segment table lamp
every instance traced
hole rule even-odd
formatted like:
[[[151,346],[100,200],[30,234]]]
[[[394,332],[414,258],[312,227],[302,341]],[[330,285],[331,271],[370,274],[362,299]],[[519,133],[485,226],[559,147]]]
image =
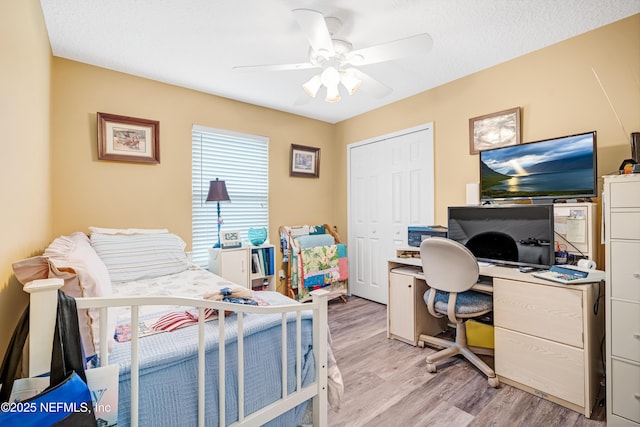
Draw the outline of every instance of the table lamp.
[[[210,181],[210,185],[208,194],[206,200],[207,202],[212,201],[217,202],[218,242],[212,247],[216,248],[220,248],[220,233],[221,225],[223,221],[221,217],[220,206],[220,201],[230,201],[230,199],[226,187],[225,181],[220,181],[217,177],[215,181]]]

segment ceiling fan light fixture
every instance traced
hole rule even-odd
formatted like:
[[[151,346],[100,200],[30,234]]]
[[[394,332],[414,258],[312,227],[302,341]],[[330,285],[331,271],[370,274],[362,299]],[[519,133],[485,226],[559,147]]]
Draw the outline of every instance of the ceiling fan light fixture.
[[[348,69],[340,72],[340,80],[343,85],[348,91],[349,95],[354,95],[360,87],[363,81],[357,77],[353,69]]]
[[[327,102],[336,103],[334,102],[338,102],[342,99],[341,98],[337,84],[329,86],[327,86],[327,94],[325,100]]]
[[[322,82],[319,74],[314,76],[311,79],[302,85],[304,90],[310,97],[315,98],[319,90],[322,85]]]

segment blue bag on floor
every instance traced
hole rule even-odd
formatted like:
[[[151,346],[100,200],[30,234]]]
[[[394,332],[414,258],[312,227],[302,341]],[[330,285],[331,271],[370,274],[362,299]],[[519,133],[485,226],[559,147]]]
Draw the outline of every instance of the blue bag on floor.
[[[84,358],[80,339],[75,300],[58,291],[58,308],[54,336],[49,387],[32,397],[19,401],[9,401],[29,328],[29,306],[25,311],[18,323],[12,337],[0,371],[0,425],[10,427],[72,426],[76,427],[97,426],[89,388],[86,383],[84,367]]]

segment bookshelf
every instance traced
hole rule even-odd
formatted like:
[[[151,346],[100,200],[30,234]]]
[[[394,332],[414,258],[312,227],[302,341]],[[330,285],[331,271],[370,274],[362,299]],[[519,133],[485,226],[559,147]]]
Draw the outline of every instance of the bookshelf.
[[[266,290],[275,291],[276,289],[275,274],[275,249],[274,245],[263,245],[256,247],[250,247],[251,269],[251,288],[255,290]]]

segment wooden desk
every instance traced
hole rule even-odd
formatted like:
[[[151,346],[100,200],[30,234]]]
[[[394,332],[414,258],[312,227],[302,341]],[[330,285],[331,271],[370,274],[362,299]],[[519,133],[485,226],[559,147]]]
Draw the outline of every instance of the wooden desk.
[[[502,383],[511,385],[579,412],[589,417],[597,401],[603,370],[600,350],[603,337],[604,321],[603,286],[602,282],[568,286],[533,277],[530,273],[522,273],[516,268],[490,266],[480,268],[480,275],[494,283],[487,285],[475,285],[475,289],[492,293],[494,302],[495,371]],[[420,258],[394,258],[388,261],[389,272],[388,337],[419,346],[425,345],[418,339],[421,334],[434,335],[447,328],[446,319],[437,319],[429,315],[422,297],[428,286],[421,273]]]

